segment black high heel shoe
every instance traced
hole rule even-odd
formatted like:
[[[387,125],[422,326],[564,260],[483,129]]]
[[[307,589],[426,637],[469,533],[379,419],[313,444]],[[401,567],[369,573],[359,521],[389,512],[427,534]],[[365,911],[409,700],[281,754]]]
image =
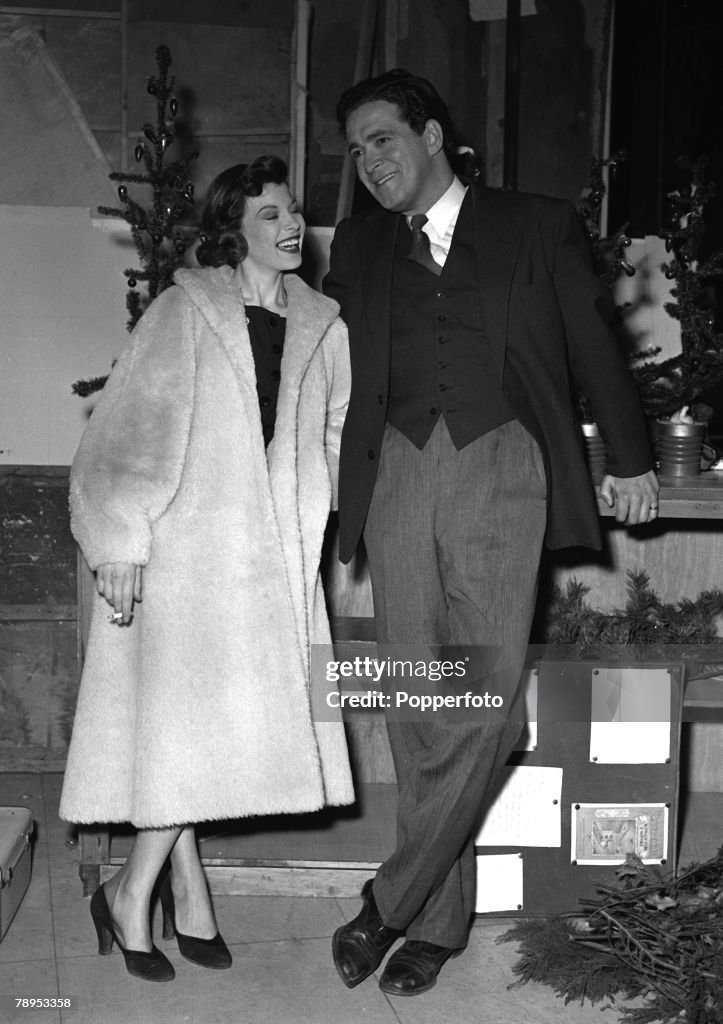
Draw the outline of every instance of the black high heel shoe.
[[[204,967],[215,969],[226,969],[232,965],[232,956],[226,944],[218,931],[212,939],[205,939],[181,934],[175,927],[175,907],[169,872],[164,877],[159,890],[163,919],[163,938],[170,939],[176,937],[180,953],[188,960]]]
[[[124,948],[118,938],[112,919],[103,885],[101,885],[91,897],[90,911],[98,939],[98,951],[101,956],[110,954],[114,940],[123,955],[128,973],[144,980],[159,982],[171,981],[175,976],[175,970],[165,955],[153,944],[150,952],[132,950]]]

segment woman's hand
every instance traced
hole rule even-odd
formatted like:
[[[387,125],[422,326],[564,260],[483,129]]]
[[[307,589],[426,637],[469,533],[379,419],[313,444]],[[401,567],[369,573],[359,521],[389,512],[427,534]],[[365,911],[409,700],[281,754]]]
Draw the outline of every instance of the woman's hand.
[[[131,620],[134,602],[140,601],[142,597],[142,567],[133,563],[115,562],[101,564],[96,571],[96,586],[99,593],[104,597],[114,610],[113,620],[119,624],[126,624]]]

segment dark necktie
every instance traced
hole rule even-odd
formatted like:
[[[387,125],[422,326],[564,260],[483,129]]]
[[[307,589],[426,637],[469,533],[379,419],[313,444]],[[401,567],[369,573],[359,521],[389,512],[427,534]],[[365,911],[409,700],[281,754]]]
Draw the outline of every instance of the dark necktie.
[[[442,274],[442,267],[432,258],[429,236],[422,230],[428,219],[425,214],[416,214],[411,217],[410,226],[412,233],[412,241],[407,257],[423,266],[438,276]]]

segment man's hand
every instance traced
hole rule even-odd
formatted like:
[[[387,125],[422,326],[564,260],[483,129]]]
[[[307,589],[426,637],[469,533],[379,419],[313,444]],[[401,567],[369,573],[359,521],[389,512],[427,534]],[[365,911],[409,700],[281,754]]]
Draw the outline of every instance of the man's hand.
[[[119,624],[126,624],[131,620],[134,601],[140,601],[142,596],[142,567],[131,563],[118,562],[116,563],[105,563],[99,566],[96,571],[96,586],[98,591],[108,602],[114,610],[113,620]]]
[[[616,477],[605,474],[600,487],[600,495],[610,508],[615,507],[615,516],[617,521],[633,525],[651,522],[657,517],[659,484],[655,472],[651,470],[642,475],[633,477]]]

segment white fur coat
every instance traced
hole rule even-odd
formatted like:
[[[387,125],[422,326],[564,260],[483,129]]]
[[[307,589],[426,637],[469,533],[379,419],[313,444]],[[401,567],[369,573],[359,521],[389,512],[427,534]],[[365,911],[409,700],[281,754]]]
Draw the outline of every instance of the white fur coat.
[[[156,827],[214,819],[310,810],[354,801],[342,721],[327,708],[316,722],[310,708],[310,645],[330,643],[319,573],[320,549],[336,482],[340,436],[350,385],[346,332],[335,302],[310,289],[297,276],[287,276],[288,314],[275,433],[267,452],[264,448],[253,361],[243,305],[229,268],[178,271],[175,285],[161,294],[142,318],[103,391],[79,447],[71,473],[71,525],[91,569],[105,562],[126,561],[143,565],[143,598],[129,627],[110,624],[110,606],[97,593],[59,814],[74,822],[130,822],[139,827]]]

